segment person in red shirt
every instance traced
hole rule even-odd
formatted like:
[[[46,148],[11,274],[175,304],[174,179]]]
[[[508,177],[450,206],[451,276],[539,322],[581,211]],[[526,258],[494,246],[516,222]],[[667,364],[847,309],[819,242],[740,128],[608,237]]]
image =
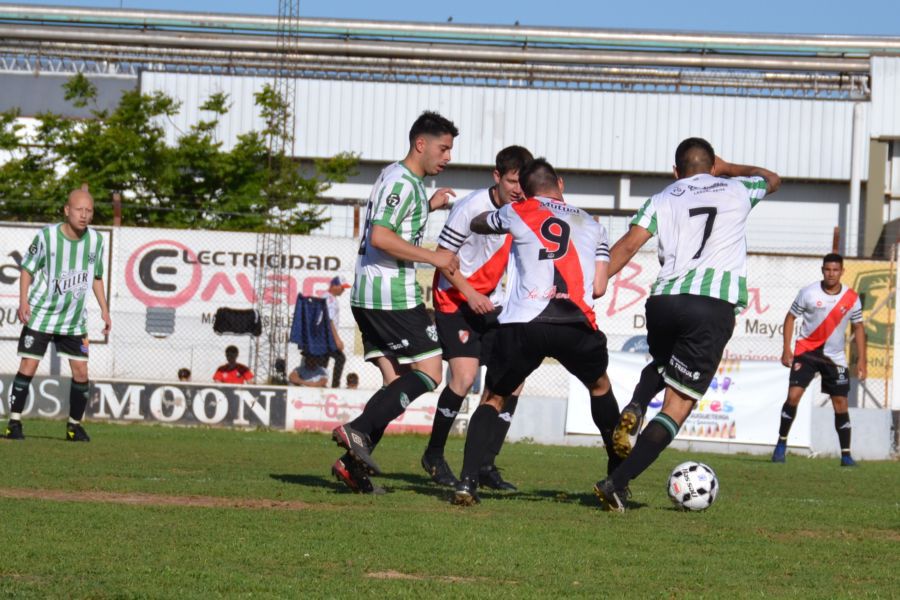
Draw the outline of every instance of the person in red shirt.
[[[252,383],[254,378],[252,371],[246,365],[236,362],[239,352],[237,346],[231,345],[225,349],[226,363],[218,367],[213,378],[216,382],[231,384],[237,384]]]

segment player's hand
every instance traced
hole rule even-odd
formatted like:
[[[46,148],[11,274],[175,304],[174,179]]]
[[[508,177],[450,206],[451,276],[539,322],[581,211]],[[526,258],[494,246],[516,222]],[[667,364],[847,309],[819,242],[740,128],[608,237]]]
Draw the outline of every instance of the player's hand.
[[[793,358],[793,353],[788,349],[784,349],[781,360],[782,365],[789,368],[792,366]]]
[[[862,381],[866,379],[867,373],[867,366],[866,361],[862,360],[858,360],[857,365],[857,378]]]
[[[26,324],[29,322],[31,315],[31,309],[29,304],[25,303],[20,305],[17,311],[17,315],[19,319],[22,324]]]
[[[448,207],[450,203],[450,198],[456,196],[452,188],[440,188],[434,193],[429,201],[430,210],[437,210]]]
[[[440,270],[446,270],[449,275],[453,275],[459,267],[459,258],[454,254],[446,252],[434,252],[433,266]]]
[[[104,327],[102,331],[103,335],[105,336],[109,334],[111,329],[112,323],[110,314],[107,312],[101,314],[101,318],[104,323]]]
[[[493,304],[490,299],[486,296],[477,292],[473,292],[467,299],[468,306],[477,314],[482,315],[492,312],[494,308]]]

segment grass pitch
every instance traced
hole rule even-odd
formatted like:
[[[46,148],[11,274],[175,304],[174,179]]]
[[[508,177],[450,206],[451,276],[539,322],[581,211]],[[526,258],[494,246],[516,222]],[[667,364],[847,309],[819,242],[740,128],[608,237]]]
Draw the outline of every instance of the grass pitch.
[[[4,536],[0,556],[0,597],[201,597],[241,595],[289,597],[561,597],[896,597],[900,588],[900,462],[866,462],[856,469],[841,469],[837,460],[789,456],[787,465],[772,465],[765,457],[688,454],[670,450],[631,486],[635,496],[626,515],[602,513],[590,491],[606,465],[602,449],[508,444],[498,462],[520,491],[513,494],[482,493],[482,505],[468,509],[449,505],[449,492],[430,483],[418,463],[426,440],[420,436],[387,436],[376,454],[386,475],[375,480],[390,492],[380,497],[352,495],[330,478],[329,467],[340,452],[326,435],[90,423],[91,444],[63,443],[63,422],[26,421],[24,443],[0,440],[0,522]],[[703,460],[716,470],[722,489],[714,506],[704,513],[677,513],[664,494],[668,470],[686,459]],[[462,439],[451,439],[447,459],[458,470],[462,456]]]

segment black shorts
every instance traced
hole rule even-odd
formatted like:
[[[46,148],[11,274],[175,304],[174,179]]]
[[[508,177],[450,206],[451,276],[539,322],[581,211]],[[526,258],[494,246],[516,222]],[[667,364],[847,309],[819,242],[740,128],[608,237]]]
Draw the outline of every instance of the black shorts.
[[[587,386],[591,386],[606,373],[608,362],[607,339],[602,332],[592,329],[585,324],[573,323],[552,323],[532,322],[500,325],[497,329],[491,353],[487,363],[486,387],[494,393],[504,396],[511,394],[547,357],[555,358],[572,374]]]
[[[435,315],[435,321],[443,353],[443,357],[447,360],[460,357],[476,358],[485,364],[490,353],[491,343],[498,326],[497,318],[500,312],[500,308],[485,315],[476,314],[467,305],[452,313],[444,313],[437,311]]]
[[[733,333],[735,324],[734,305],[725,301],[708,297],[686,294],[679,295],[651,296],[646,303],[647,337],[650,353],[661,372],[667,385],[697,400],[701,399],[716,372],[726,345]]]
[[[82,336],[45,333],[31,329],[26,326],[22,331],[19,338],[17,352],[18,356],[27,358],[42,359],[50,342],[54,342],[58,355],[72,360],[87,361],[89,353],[89,344],[87,335]]]
[[[387,310],[369,309],[351,306],[352,313],[361,331],[366,361],[383,356],[394,358],[401,364],[414,363],[427,358],[441,355],[441,350],[436,327],[422,304],[412,309],[396,310]]]
[[[794,357],[788,385],[801,387],[805,389],[818,372],[822,378],[821,387],[822,393],[832,396],[848,397],[850,389],[849,374],[847,367],[838,365],[819,350],[805,353]]]

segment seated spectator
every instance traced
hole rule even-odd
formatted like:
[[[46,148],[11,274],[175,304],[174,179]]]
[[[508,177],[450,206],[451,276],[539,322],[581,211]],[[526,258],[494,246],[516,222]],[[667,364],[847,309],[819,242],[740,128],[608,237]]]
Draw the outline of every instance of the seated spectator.
[[[184,382],[190,382],[192,373],[191,373],[190,369],[184,368],[180,368],[177,373],[178,380]]]
[[[314,356],[304,355],[300,365],[290,373],[289,378],[290,383],[295,385],[309,387],[325,387],[328,379],[328,374],[325,365],[327,364],[328,356]]]
[[[229,384],[237,384],[252,383],[254,376],[250,369],[247,366],[237,362],[239,352],[237,346],[231,345],[225,349],[226,363],[218,367],[213,377],[214,381]]]
[[[359,376],[355,373],[349,373],[346,378],[346,387],[349,389],[357,389],[359,386]]]

